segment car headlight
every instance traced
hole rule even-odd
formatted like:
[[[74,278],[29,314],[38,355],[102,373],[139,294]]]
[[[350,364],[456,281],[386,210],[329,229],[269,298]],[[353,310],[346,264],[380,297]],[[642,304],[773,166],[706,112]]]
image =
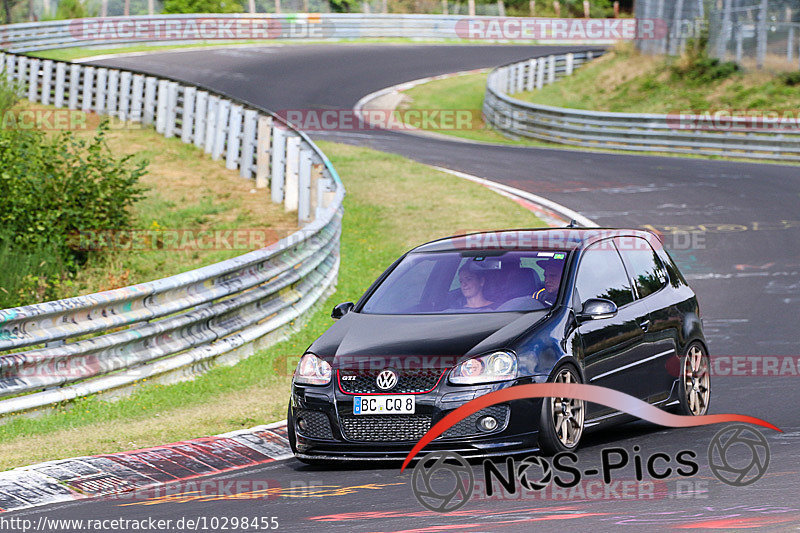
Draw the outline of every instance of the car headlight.
[[[510,380],[515,378],[517,374],[517,359],[513,353],[505,351],[498,351],[486,355],[466,360],[457,365],[451,372],[449,380],[454,384],[475,384]]]
[[[331,365],[322,359],[311,353],[305,353],[299,362],[294,374],[294,382],[298,384],[317,385],[327,385],[331,380]]]

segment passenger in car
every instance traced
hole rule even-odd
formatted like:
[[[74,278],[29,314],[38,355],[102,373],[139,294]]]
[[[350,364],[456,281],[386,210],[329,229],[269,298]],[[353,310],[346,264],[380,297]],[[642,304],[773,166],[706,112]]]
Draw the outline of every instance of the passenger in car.
[[[461,291],[466,301],[464,307],[475,310],[479,310],[484,309],[489,310],[495,308],[495,303],[487,299],[484,295],[484,288],[486,284],[486,276],[482,271],[471,268],[466,264],[459,270],[458,274]]]

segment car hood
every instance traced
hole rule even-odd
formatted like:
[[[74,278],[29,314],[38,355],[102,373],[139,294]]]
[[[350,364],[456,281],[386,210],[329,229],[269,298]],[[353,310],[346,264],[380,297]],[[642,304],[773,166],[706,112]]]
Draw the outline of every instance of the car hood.
[[[547,315],[546,311],[520,313],[490,313],[451,315],[378,315],[349,312],[313,343],[309,350],[340,368],[346,368],[354,364],[361,365],[366,358],[374,365],[382,360],[415,357],[434,358],[442,363],[435,366],[448,367],[458,360],[497,349],[510,348],[510,343]]]

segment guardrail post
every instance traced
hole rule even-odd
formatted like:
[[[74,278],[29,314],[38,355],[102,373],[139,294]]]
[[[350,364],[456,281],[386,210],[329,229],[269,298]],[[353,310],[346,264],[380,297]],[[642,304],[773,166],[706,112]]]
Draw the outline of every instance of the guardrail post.
[[[526,91],[533,91],[535,85],[536,76],[537,60],[532,58],[529,62],[529,75],[527,80]]]
[[[741,63],[743,56],[743,30],[741,25],[737,27],[736,38],[736,42],[735,59],[737,63]]]
[[[21,87],[26,81],[27,67],[29,59],[27,56],[20,56],[18,60],[16,75],[16,81]]]
[[[539,58],[538,61],[537,77],[536,82],[536,88],[540,89],[544,86],[545,66],[545,62],[544,58]]]
[[[548,84],[551,84],[555,82],[555,67],[556,59],[554,55],[548,56]]]
[[[97,68],[96,85],[95,111],[99,114],[105,113],[107,84],[108,69],[104,68]]]
[[[40,59],[34,58],[30,60],[29,66],[28,87],[28,100],[34,102],[39,101],[38,95],[39,83],[39,71]]]
[[[162,79],[158,81],[157,96],[156,127],[156,132],[163,134],[166,127],[166,116],[168,95],[167,92],[169,81]]]
[[[240,176],[244,178],[249,178],[253,175],[254,153],[256,134],[257,111],[249,109],[244,112],[242,141],[241,146],[241,158],[239,162]]]
[[[309,221],[311,217],[311,191],[312,150],[306,149],[301,149],[299,155],[298,196],[298,222],[302,224]]]
[[[126,121],[129,119],[130,97],[130,92],[132,72],[122,71],[121,75],[119,109],[119,116],[122,121]]]
[[[131,98],[131,104],[130,119],[137,122],[141,122],[143,118],[144,76],[139,74],[135,74],[132,79]]]
[[[524,89],[524,71],[525,67],[524,62],[516,65],[516,80],[515,78],[516,83],[515,92],[522,92]]]
[[[82,98],[81,111],[85,112],[89,112],[92,108],[94,77],[94,67],[90,66],[84,67],[82,86]]]
[[[52,83],[53,79],[53,60],[44,60],[42,64],[42,85],[41,100],[44,105],[49,105],[51,100]]]
[[[269,161],[271,140],[272,122],[272,117],[258,115],[257,132],[256,155],[256,189],[262,189],[267,187],[269,178]]]
[[[176,125],[178,90],[178,82],[169,82],[167,89],[167,98],[166,121],[164,131],[164,135],[167,139],[173,137]]]
[[[312,164],[311,171],[310,186],[310,211],[314,217],[320,216],[321,196],[320,190],[322,182],[321,180],[323,164],[319,163],[315,164]]]
[[[284,204],[286,211],[296,211],[298,208],[299,184],[299,170],[300,136],[291,136],[287,138],[286,148],[285,181]]]
[[[565,74],[566,76],[570,76],[573,74],[574,70],[574,54],[570,53],[566,54],[566,61]]]
[[[196,93],[196,87],[192,86],[183,86],[183,100],[181,120],[181,142],[188,144],[192,143],[192,137],[194,121]]]
[[[278,126],[272,128],[272,151],[271,174],[271,198],[274,203],[281,203],[283,200],[284,186],[284,169],[286,158],[286,131],[282,128]]]
[[[230,116],[227,135],[226,166],[229,170],[236,170],[240,154],[239,152],[240,146],[243,112],[243,107],[240,105],[232,105],[230,109]]]
[[[81,65],[75,64],[70,64],[70,71],[69,86],[68,107],[70,109],[77,109],[78,105],[78,96],[80,88],[80,83]]]
[[[207,108],[205,126],[204,151],[209,154],[212,152],[214,143],[219,102],[219,97],[213,95],[209,95],[207,101]]]
[[[107,108],[107,110],[109,115],[114,116],[118,116],[117,112],[117,108],[119,92],[118,90],[119,86],[119,80],[120,72],[117,70],[110,70],[108,76]]]
[[[16,56],[10,55],[11,54],[5,56],[5,71],[6,77],[9,82],[13,82],[15,76]]]
[[[145,124],[153,124],[155,115],[156,105],[156,95],[157,79],[154,77],[147,77],[145,80],[143,108],[142,113],[142,122]]]
[[[225,139],[228,127],[228,119],[231,103],[228,99],[220,99],[217,108],[216,130],[215,132],[214,143],[211,155],[213,160],[219,160],[225,149]]]
[[[204,145],[206,126],[206,118],[208,97],[208,93],[204,91],[198,91],[195,100],[195,112],[194,135],[194,145],[201,149]]]
[[[54,106],[59,108],[63,107],[65,92],[66,63],[56,63],[55,91],[54,94]]]

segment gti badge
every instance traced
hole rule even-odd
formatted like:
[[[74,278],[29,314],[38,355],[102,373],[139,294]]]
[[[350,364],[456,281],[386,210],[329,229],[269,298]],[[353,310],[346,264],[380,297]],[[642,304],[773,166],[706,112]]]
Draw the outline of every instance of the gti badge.
[[[397,375],[393,370],[384,370],[379,373],[376,379],[376,384],[379,389],[384,390],[389,390],[396,386],[398,380]]]

